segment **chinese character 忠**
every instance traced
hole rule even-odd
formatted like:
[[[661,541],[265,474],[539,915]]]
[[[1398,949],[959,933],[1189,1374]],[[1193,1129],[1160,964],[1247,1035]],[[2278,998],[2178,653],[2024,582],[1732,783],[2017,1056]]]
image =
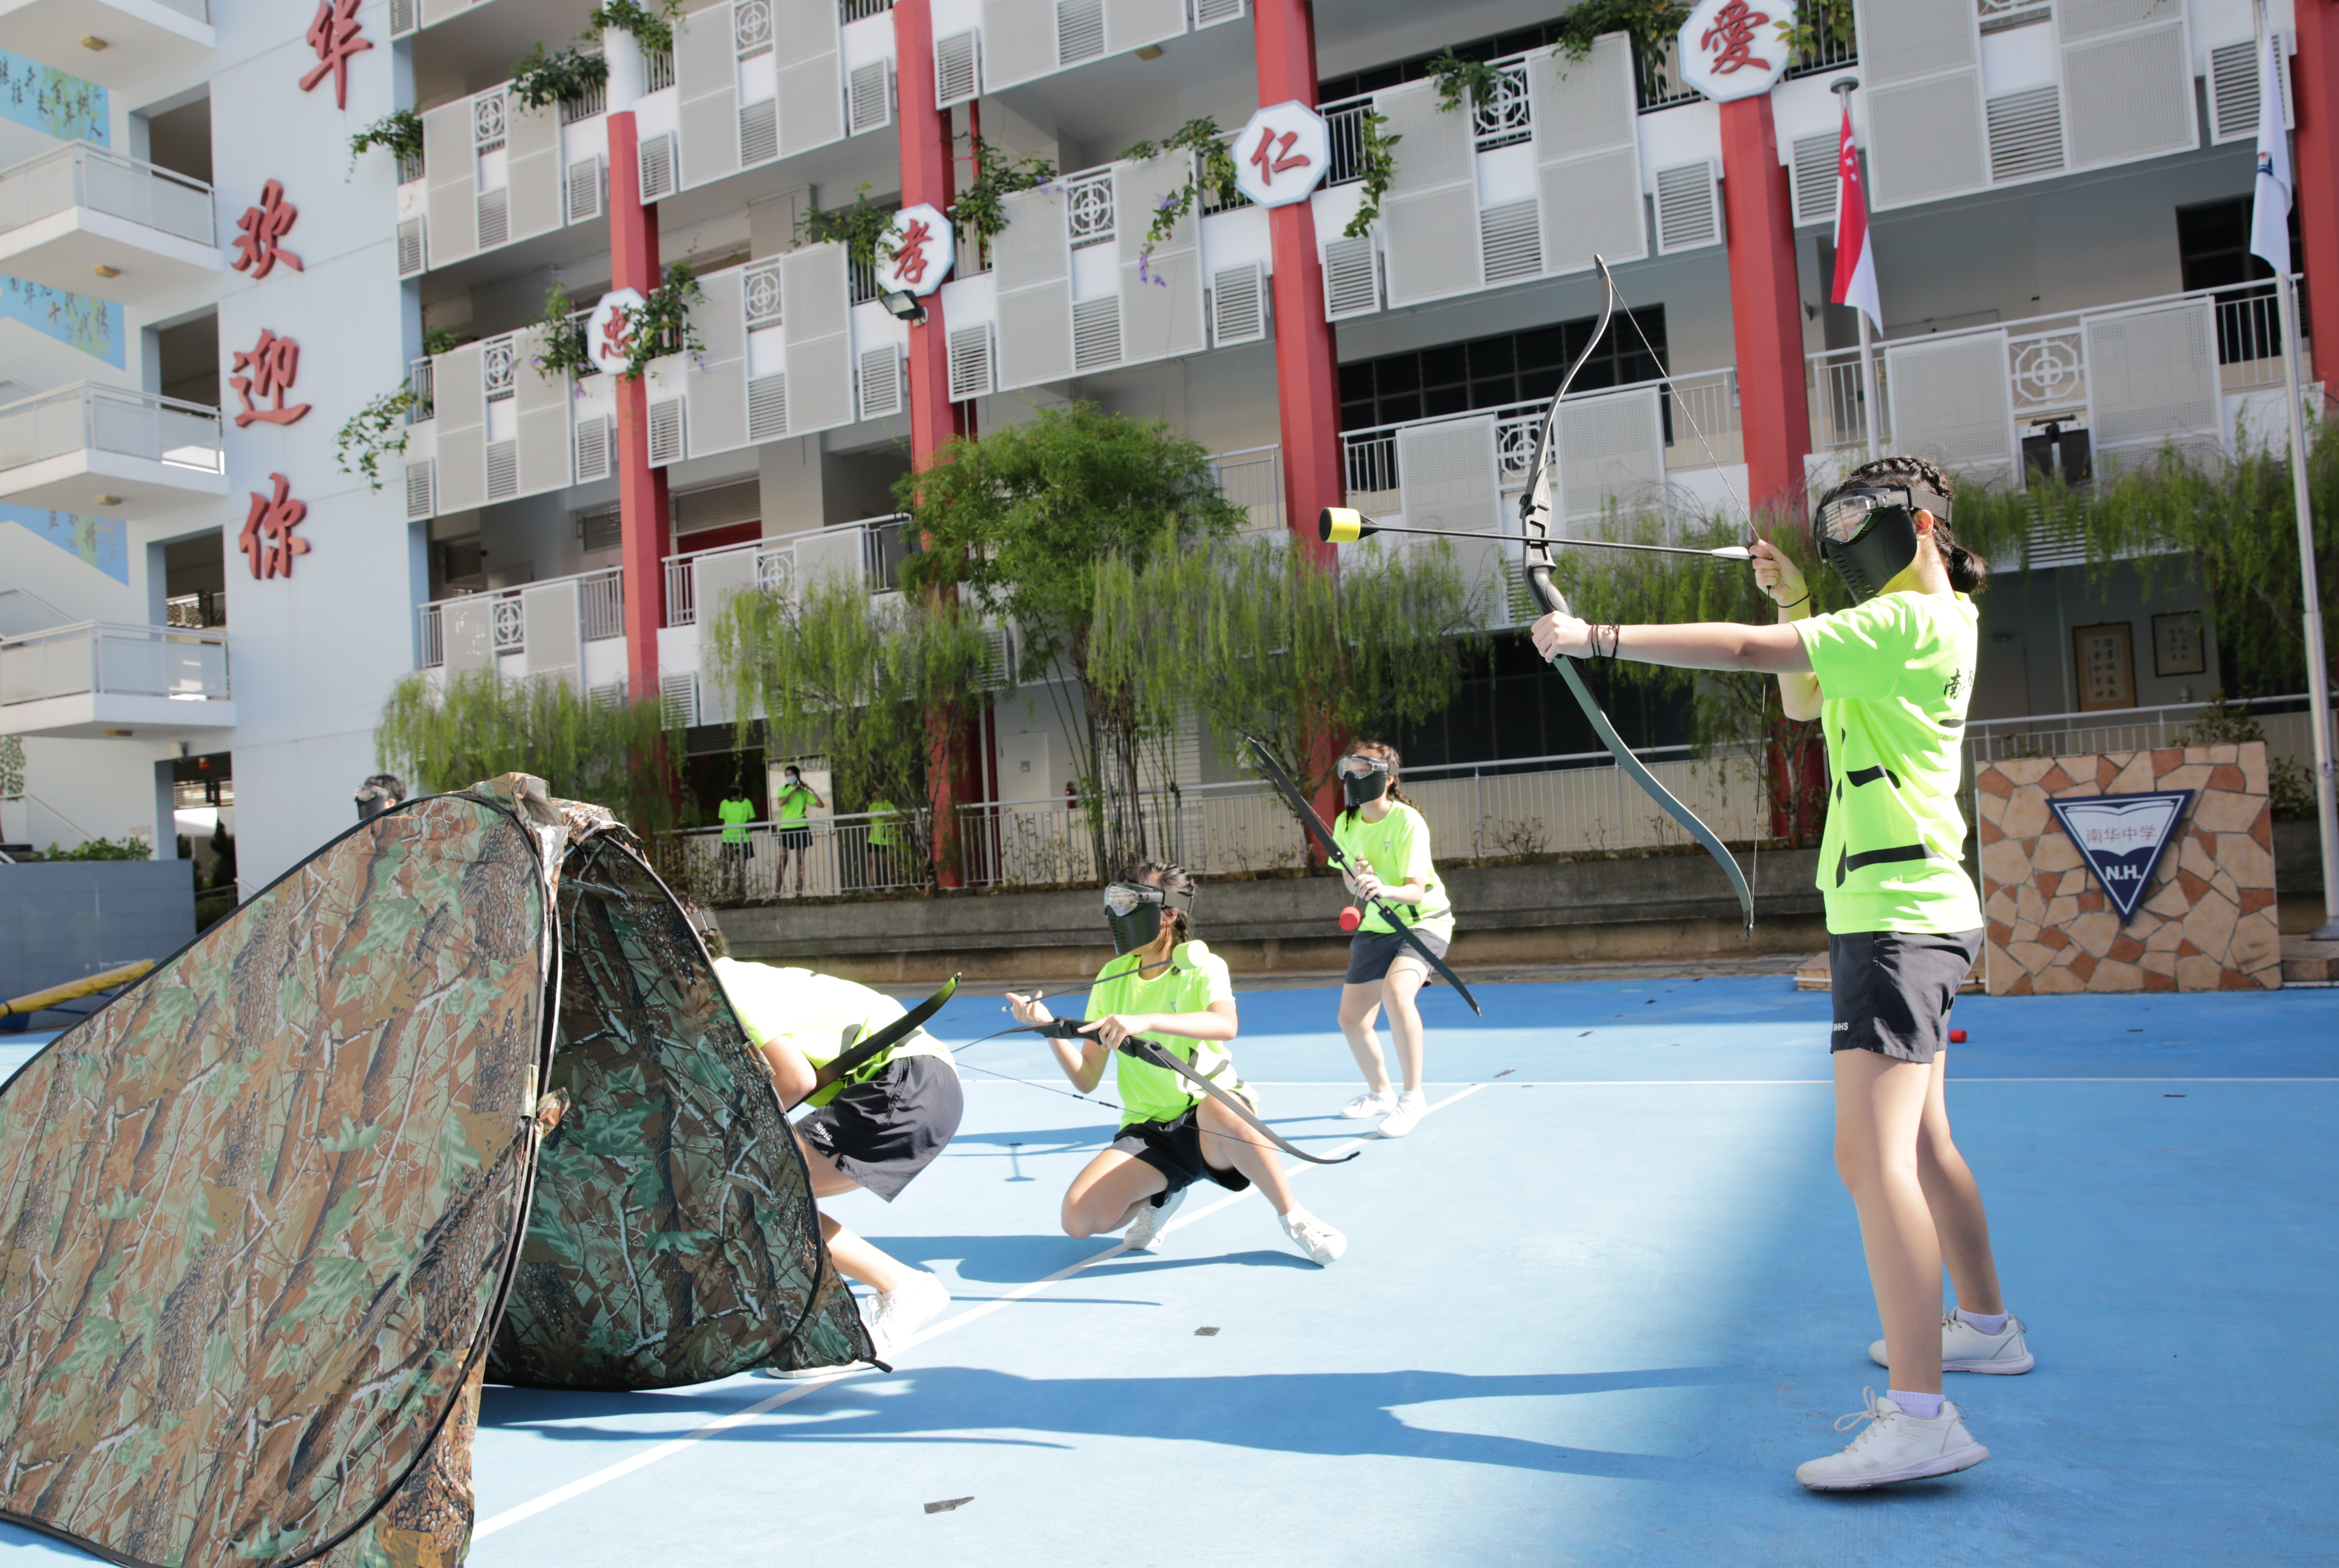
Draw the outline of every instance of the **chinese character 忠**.
[[[905,226],[901,242],[893,253],[894,269],[899,279],[904,283],[914,287],[922,283],[928,263],[925,248],[933,240],[931,226],[922,219],[913,220]]]
[[[631,311],[624,304],[612,304],[602,324],[603,336],[611,353],[622,355],[628,353],[634,329]]]
[[[1263,128],[1260,141],[1248,161],[1258,169],[1261,185],[1270,185],[1274,174],[1292,169],[1308,166],[1311,161],[1306,154],[1292,154],[1290,150],[1298,139],[1298,132],[1288,131],[1278,134],[1271,125]]]
[[[373,49],[373,43],[361,37],[361,25],[356,15],[360,0],[320,0],[318,11],[304,37],[320,63],[299,81],[301,91],[312,91],[329,71],[334,75],[338,107],[347,109],[348,60],[356,54]]]
[[[1745,0],[1731,0],[1715,15],[1713,21],[1701,37],[1700,47],[1715,55],[1711,66],[1716,75],[1729,74],[1747,66],[1768,71],[1770,63],[1751,53],[1756,27],[1771,20],[1766,14],[1750,10]]]
[[[251,491],[251,508],[238,544],[248,557],[253,579],[292,575],[292,557],[310,552],[311,547],[307,540],[293,537],[292,530],[305,519],[306,504],[290,498],[287,477],[278,473],[271,475],[274,489],[271,497]]]
[[[298,421],[311,407],[304,403],[287,408],[283,397],[297,377],[299,352],[297,342],[263,329],[252,350],[234,353],[232,371],[250,374],[232,374],[230,382],[243,404],[243,410],[233,418],[239,429],[256,421],[284,425]],[[273,406],[264,409],[254,405],[254,397],[273,398]]]
[[[232,267],[238,271],[249,271],[255,281],[266,278],[280,260],[294,271],[306,271],[300,256],[282,247],[281,242],[298,218],[298,208],[284,201],[281,182],[272,178],[264,183],[260,204],[247,208],[235,225],[241,232],[234,243],[238,255]]]

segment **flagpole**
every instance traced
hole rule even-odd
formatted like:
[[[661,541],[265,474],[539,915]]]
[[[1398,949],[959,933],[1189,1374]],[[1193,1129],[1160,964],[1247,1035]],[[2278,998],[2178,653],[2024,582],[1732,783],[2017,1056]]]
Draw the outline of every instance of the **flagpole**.
[[[1870,321],[1866,310],[1855,308],[1859,324],[1863,422],[1866,459],[1871,461],[1882,457],[1879,403]],[[1844,118],[1848,121],[1850,94],[1860,85],[1857,77],[1844,76],[1831,84],[1831,91],[1838,95]],[[1864,186],[1860,195],[1865,204]]]

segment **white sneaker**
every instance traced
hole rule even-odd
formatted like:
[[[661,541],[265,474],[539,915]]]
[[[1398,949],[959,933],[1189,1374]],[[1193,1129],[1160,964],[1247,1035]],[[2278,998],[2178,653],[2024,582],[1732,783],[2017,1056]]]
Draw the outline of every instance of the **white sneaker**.
[[[1304,1209],[1296,1207],[1280,1218],[1286,1233],[1318,1266],[1327,1266],[1344,1255],[1348,1245],[1346,1237]]]
[[[1342,1107],[1337,1113],[1343,1119],[1358,1119],[1369,1117],[1388,1115],[1396,1109],[1397,1096],[1394,1090],[1359,1095]]]
[[[1377,1131],[1383,1138],[1400,1138],[1409,1133],[1426,1112],[1426,1098],[1420,1091],[1404,1091],[1398,1095],[1395,1108],[1379,1124]]]
[[[1171,1218],[1188,1195],[1185,1188],[1164,1196],[1160,1203],[1141,1208],[1136,1218],[1130,1222],[1124,1234],[1124,1245],[1131,1251],[1158,1251],[1161,1247],[1163,1235]]]
[[[1863,1390],[1866,1410],[1846,1415],[1834,1424],[1839,1432],[1863,1419],[1872,1423],[1840,1453],[1799,1465],[1795,1478],[1812,1490],[1856,1490],[1959,1472],[1978,1464],[1989,1457],[1988,1449],[1973,1440],[1955,1403],[1944,1401],[1939,1417],[1925,1421],[1910,1415],[1890,1398],[1879,1400],[1872,1389]]]
[[[910,1283],[894,1291],[876,1295],[865,1317],[877,1360],[890,1363],[904,1344],[950,1304],[951,1297],[937,1277],[918,1269]]]
[[[1951,1312],[1942,1317],[1942,1371],[2007,1375],[2025,1374],[2035,1366],[2035,1357],[2026,1347],[2024,1334],[2027,1326],[2019,1319],[2009,1316],[2005,1331],[1996,1336],[1985,1334]],[[1870,1357],[1879,1366],[1890,1366],[1885,1340],[1878,1339],[1870,1347]]]

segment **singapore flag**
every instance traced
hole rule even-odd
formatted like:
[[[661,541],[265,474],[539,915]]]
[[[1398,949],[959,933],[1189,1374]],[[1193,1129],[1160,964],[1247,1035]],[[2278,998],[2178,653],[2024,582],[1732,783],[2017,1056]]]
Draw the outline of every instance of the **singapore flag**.
[[[1838,213],[1835,239],[1835,270],[1831,295],[1832,302],[1855,306],[1865,313],[1879,333],[1882,330],[1876,274],[1868,227],[1868,214],[1847,98],[1840,139]]]

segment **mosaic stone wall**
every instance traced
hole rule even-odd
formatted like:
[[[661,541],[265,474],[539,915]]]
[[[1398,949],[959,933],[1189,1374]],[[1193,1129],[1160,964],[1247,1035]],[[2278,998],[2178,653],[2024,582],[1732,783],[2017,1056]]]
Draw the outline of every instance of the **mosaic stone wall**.
[[[2275,989],[2282,982],[2265,745],[2255,743],[2048,758],[2010,759],[1982,764],[1976,774],[1981,881],[1988,931],[1984,960],[1989,992],[1993,995]],[[2048,799],[2178,790],[2199,791],[2127,924],[2048,808]]]

